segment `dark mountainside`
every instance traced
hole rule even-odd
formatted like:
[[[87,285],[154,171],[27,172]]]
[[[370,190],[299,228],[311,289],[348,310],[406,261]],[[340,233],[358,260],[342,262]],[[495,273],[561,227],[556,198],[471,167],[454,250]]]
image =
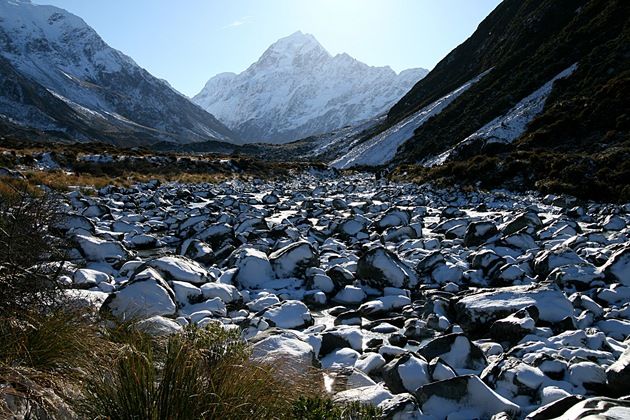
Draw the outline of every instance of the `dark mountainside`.
[[[481,23],[477,31],[464,43],[452,52],[424,79],[417,84],[388,114],[387,126],[418,110],[488,69],[493,68],[490,74],[457,99],[451,106],[416,130],[414,137],[400,149],[398,163],[413,163],[442,152],[465,138],[493,119],[505,113],[521,99],[574,63],[579,66],[573,75],[556,83],[542,113],[531,123],[523,136],[513,144],[496,150],[472,149],[458,157],[459,161],[428,170],[424,168],[403,168],[420,180],[437,180],[473,184],[479,181],[483,187],[508,186],[515,188],[535,188],[599,199],[630,200],[630,111],[630,2],[619,0],[555,0],[539,1],[506,0]]]

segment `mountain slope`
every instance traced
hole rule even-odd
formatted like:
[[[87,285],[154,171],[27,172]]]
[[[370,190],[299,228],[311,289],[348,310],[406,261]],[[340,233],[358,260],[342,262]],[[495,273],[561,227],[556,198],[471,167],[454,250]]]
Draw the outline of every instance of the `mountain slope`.
[[[226,73],[215,76],[193,100],[202,107],[215,115],[247,141],[284,142],[327,132],[371,118],[386,111],[406,92],[428,72],[423,69],[411,69],[397,74],[388,67],[371,67],[358,61],[346,54],[331,56],[312,35],[298,32],[276,42],[262,55],[260,59],[241,74]]]
[[[390,110],[384,123],[374,130],[377,136],[396,126],[484,72],[488,73],[439,113],[417,125],[399,145],[393,160],[383,163],[391,165],[410,164],[399,171],[419,180],[462,183],[485,187],[505,186],[521,189],[535,188],[546,191],[563,192],[603,200],[630,200],[630,45],[630,3],[622,0],[505,0],[481,24],[475,33],[446,57]],[[429,170],[418,164],[433,166]]]
[[[0,80],[4,88],[0,93],[0,113],[14,124],[46,131],[53,130],[79,140],[95,139],[115,143],[167,141],[182,143],[212,140],[233,141],[236,136],[214,117],[171,88],[167,83],[156,78],[140,67],[130,58],[108,46],[83,20],[57,7],[35,5],[26,0],[0,0]]]

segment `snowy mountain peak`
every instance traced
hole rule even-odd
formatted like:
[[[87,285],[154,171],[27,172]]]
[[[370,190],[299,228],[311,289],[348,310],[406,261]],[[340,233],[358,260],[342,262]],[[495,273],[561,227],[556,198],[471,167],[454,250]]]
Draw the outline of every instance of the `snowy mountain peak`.
[[[398,75],[390,67],[371,67],[344,53],[333,56],[311,35],[299,31],[272,44],[257,61],[241,74],[227,73],[219,74],[208,81],[204,89],[192,100],[216,116],[246,141],[285,142],[331,131],[366,120],[386,111],[418,81],[428,73],[423,69],[410,69]]]
[[[299,31],[287,37],[280,39],[269,47],[254,66],[265,67],[273,66],[279,68],[283,68],[295,66],[298,67],[307,63],[326,59],[331,56],[316,39],[313,35],[303,33]]]
[[[22,0],[0,0],[0,101],[0,118],[7,119],[18,125],[47,131],[64,132],[66,136],[77,139],[103,138],[113,142],[151,142],[156,141],[193,142],[214,139],[230,141],[233,133],[212,116],[195,105],[163,81],[156,78],[140,67],[128,56],[112,48],[81,18],[54,6],[38,5]]]

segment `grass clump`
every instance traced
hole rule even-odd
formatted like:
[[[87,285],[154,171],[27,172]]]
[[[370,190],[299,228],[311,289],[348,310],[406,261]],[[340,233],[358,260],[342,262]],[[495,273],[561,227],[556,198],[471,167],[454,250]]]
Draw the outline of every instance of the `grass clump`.
[[[109,366],[99,366],[87,377],[85,397],[81,405],[82,414],[89,418],[134,419],[246,419],[255,418],[260,419],[291,418],[293,403],[302,395],[312,395],[316,392],[306,376],[288,373],[283,367],[252,361],[247,344],[241,340],[239,331],[226,331],[221,326],[210,326],[204,329],[190,328],[181,333],[165,338],[151,338],[135,332],[125,338],[125,333],[115,332],[111,339],[122,342],[122,349]]]
[[[329,398],[315,397],[300,397],[294,404],[292,410],[292,418],[304,420],[369,420],[382,418],[382,412],[377,407],[356,402],[348,403],[337,403]]]

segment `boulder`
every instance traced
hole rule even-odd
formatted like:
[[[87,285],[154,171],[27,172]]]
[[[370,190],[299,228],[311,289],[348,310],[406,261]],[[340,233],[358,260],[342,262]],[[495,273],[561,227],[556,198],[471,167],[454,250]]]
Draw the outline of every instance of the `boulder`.
[[[383,379],[389,390],[396,394],[407,392],[414,392],[421,386],[431,382],[427,360],[409,353],[395,358],[383,367],[382,372]]]
[[[518,416],[520,412],[520,407],[495,392],[476,376],[472,375],[465,375],[424,385],[414,393],[424,415],[440,418],[489,418],[496,414],[505,412],[514,417]]]
[[[272,306],[264,310],[261,315],[271,326],[288,329],[303,328],[312,325],[314,321],[308,308],[305,304],[300,301],[292,300],[288,300]]]
[[[412,288],[416,286],[417,282],[417,277],[413,270],[400,260],[396,254],[384,248],[377,247],[369,250],[359,259],[357,267],[357,277],[372,287],[383,289],[385,287]]]
[[[318,266],[318,256],[316,251],[312,245],[305,241],[299,241],[291,244],[279,250],[272,253],[269,257],[272,267],[277,278],[304,278],[306,270],[310,267]]]

